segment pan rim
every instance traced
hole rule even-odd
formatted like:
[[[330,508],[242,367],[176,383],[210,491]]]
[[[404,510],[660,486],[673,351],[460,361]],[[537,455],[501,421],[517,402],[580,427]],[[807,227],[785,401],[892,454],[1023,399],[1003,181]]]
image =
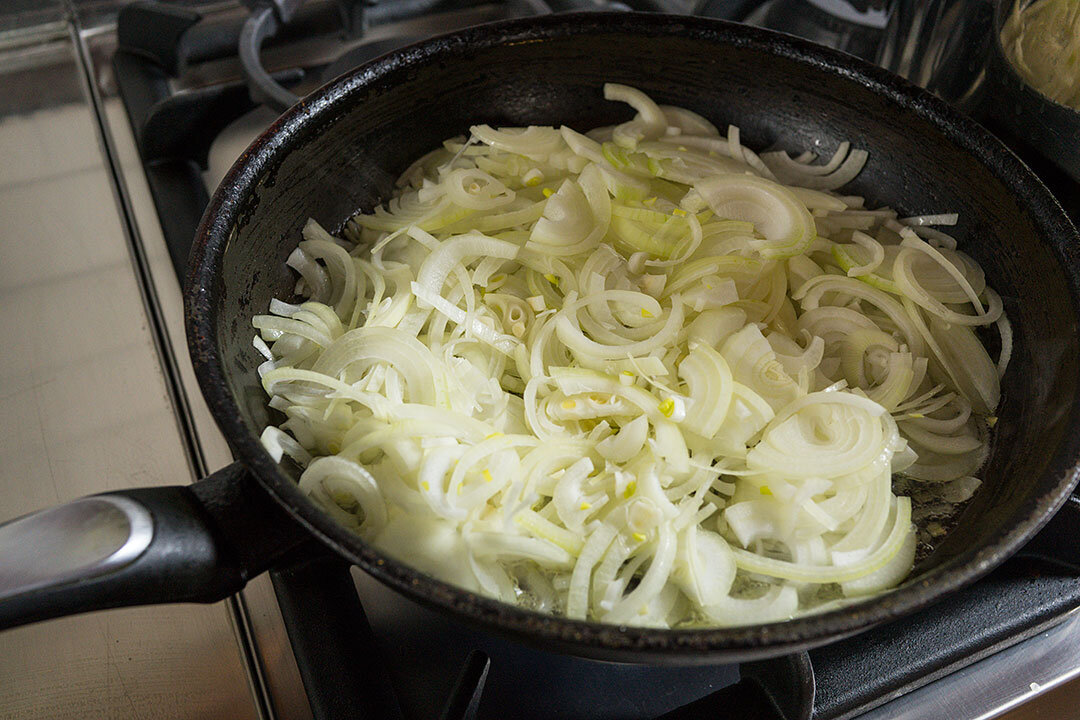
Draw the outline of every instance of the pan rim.
[[[675,35],[713,44],[745,47],[772,54],[858,83],[904,112],[912,112],[935,127],[945,139],[983,164],[1017,199],[1065,270],[1075,316],[1080,316],[1080,236],[1043,182],[987,130],[919,87],[859,59],[792,37],[724,21],[671,15],[627,13],[581,13],[497,22],[429,39],[378,58],[324,85],[281,116],[241,155],[213,195],[193,244],[185,295],[188,342],[198,381],[213,415],[235,451],[259,482],[315,536],[366,572],[410,598],[451,612],[455,617],[492,629],[564,648],[581,655],[625,654],[684,663],[691,654],[699,662],[779,655],[844,637],[921,609],[985,575],[1032,537],[1067,499],[1080,476],[1080,433],[1065,436],[1046,475],[1058,480],[1054,491],[1030,500],[1016,510],[1017,522],[993,541],[961,553],[897,589],[842,608],[774,623],[722,628],[676,629],[636,628],[567,619],[522,609],[463,590],[422,574],[365,543],[305,498],[247,429],[226,382],[226,374],[217,350],[217,329],[213,309],[224,250],[238,214],[238,199],[247,196],[276,158],[286,140],[310,122],[347,107],[351,93],[398,71],[529,38],[558,39],[592,34]],[[1076,402],[1065,427],[1080,427]]]

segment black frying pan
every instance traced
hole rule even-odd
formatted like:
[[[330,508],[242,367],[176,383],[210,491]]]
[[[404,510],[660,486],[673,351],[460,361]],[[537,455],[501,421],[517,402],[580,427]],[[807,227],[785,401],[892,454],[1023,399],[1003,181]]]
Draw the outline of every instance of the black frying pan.
[[[1080,439],[1077,336],[1080,289],[1080,238],[1052,196],[1018,159],[983,129],[909,83],[847,56],[792,38],[714,21],[627,13],[548,17],[479,27],[394,52],[323,87],[281,117],[239,159],[214,195],[195,240],[186,299],[190,348],[202,389],[239,462],[188,488],[160,488],[100,496],[0,527],[6,571],[0,568],[0,627],[121,604],[220,599],[312,537],[403,594],[473,624],[558,650],[614,660],[705,663],[778,655],[843,637],[917,610],[985,574],[1028,540],[1065,501],[1077,479]],[[663,102],[691,108],[719,124],[738,123],[748,146],[831,149],[843,139],[870,151],[869,163],[849,189],[907,214],[959,212],[958,237],[1002,296],[1016,332],[1016,350],[1004,384],[998,424],[982,487],[953,530],[901,588],[850,607],[781,623],[738,628],[668,631],[577,622],[525,611],[437,582],[384,555],[338,525],[297,491],[297,467],[272,462],[257,438],[272,417],[255,371],[261,357],[251,348],[251,316],[265,311],[271,298],[289,296],[296,279],[285,263],[308,216],[336,228],[358,209],[369,210],[390,192],[393,180],[415,157],[474,124],[570,124],[580,129],[627,120],[627,108],[601,100],[603,81],[631,83]],[[52,544],[64,532],[63,562],[28,585],[25,558]],[[128,542],[111,569],[93,561]],[[80,523],[96,531],[93,544],[70,526]],[[12,536],[34,530],[36,539],[15,546]],[[22,585],[13,585],[11,567],[23,568]],[[135,525],[137,541],[128,540],[124,528]]]

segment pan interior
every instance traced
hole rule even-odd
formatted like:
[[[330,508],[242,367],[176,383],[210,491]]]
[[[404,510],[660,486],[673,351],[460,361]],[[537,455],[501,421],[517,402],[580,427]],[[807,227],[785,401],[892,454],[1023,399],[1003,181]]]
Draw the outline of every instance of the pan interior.
[[[690,108],[722,127],[739,125],[744,143],[753,148],[811,149],[827,157],[842,140],[870,151],[865,170],[844,190],[866,196],[870,206],[888,204],[904,215],[956,211],[961,219],[953,234],[986,271],[988,283],[1001,294],[1016,337],[1013,358],[1002,385],[1003,397],[981,489],[955,520],[951,531],[923,560],[908,584],[1002,536],[1061,481],[1050,470],[1059,466],[1077,392],[1077,313],[1064,264],[1032,214],[994,171],[949,139],[949,131],[902,107],[868,84],[855,81],[819,63],[800,61],[759,43],[740,42],[737,33],[637,33],[594,26],[589,32],[516,37],[513,42],[436,42],[351,76],[319,101],[329,106],[285,120],[283,146],[274,151],[271,164],[230,201],[238,203],[217,289],[218,344],[228,383],[248,430],[256,437],[272,418],[255,369],[262,359],[252,347],[251,315],[265,312],[272,297],[291,297],[296,275],[284,264],[308,216],[336,230],[357,210],[369,210],[390,194],[394,179],[418,156],[481,121],[493,125],[566,124],[580,130],[629,119],[624,107],[602,100],[601,86],[606,80],[639,87],[660,102]]]

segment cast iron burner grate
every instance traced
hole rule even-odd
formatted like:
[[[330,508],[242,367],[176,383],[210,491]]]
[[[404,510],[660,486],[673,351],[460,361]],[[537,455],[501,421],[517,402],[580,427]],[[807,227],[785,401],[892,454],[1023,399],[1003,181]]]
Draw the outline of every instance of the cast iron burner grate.
[[[332,557],[304,557],[271,577],[315,719],[349,718],[611,718],[836,720],[853,717],[1042,631],[1080,607],[1080,498],[1074,497],[1031,544],[987,578],[916,615],[807,653],[741,665],[680,668],[607,664],[540,651],[477,632],[405,599]],[[415,12],[468,12],[496,6],[498,14],[469,15],[483,20],[581,8],[573,0],[517,0],[484,4],[462,0],[397,0],[383,3],[342,0],[288,8],[289,22],[247,42],[247,62],[236,62],[245,16],[234,13],[230,20],[208,19],[189,7],[153,2],[134,2],[121,10],[113,65],[176,274],[183,283],[192,236],[209,198],[202,178],[211,144],[223,128],[267,98],[303,89],[417,38],[407,34],[364,40],[377,18],[398,21]],[[267,73],[258,58],[263,40],[281,46],[303,38],[330,34],[349,50],[335,58],[301,62]],[[1080,220],[1080,191],[1066,176],[1013,138],[1005,139],[1040,175],[1076,220]],[[754,5],[745,1],[688,3],[677,0],[629,0],[607,5],[638,10],[685,10],[684,5],[715,11]],[[178,90],[178,80],[192,67],[223,62],[235,67],[230,79]],[[278,13],[285,0],[265,1],[259,7]]]

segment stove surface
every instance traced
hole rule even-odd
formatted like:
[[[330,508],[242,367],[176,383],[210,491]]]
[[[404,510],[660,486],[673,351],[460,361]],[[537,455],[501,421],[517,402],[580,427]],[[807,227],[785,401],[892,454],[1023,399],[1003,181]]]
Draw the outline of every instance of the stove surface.
[[[60,16],[13,37],[0,34],[0,96],[0,146],[9,160],[0,165],[0,213],[6,220],[0,252],[0,295],[6,308],[0,326],[13,341],[0,345],[0,508],[0,521],[79,495],[143,483],[185,483],[232,460],[202,400],[186,355],[179,285],[169,247],[170,224],[185,211],[166,218],[154,204],[165,178],[146,173],[111,62],[116,43],[114,2],[73,2],[59,4]],[[169,606],[113,611],[43,623],[0,635],[0,717],[294,718],[329,717],[305,691],[299,645],[295,653],[271,582],[265,574],[232,601],[212,606]],[[526,699],[557,685],[566,717],[628,717],[631,713],[659,715],[738,680],[738,668],[665,669],[610,666],[551,656],[488,638],[478,717],[548,717],[545,704]],[[881,697],[864,718],[943,718],[1038,717],[1040,697],[1080,675],[1080,618],[1074,615],[1051,627],[1036,627],[1029,638],[924,684]],[[392,678],[398,682],[400,706],[407,717],[436,718],[475,658],[475,640],[354,571],[353,580]],[[291,41],[263,53],[269,69],[279,71],[299,61],[319,67],[292,86],[300,93],[345,67],[332,65],[344,47],[352,50],[350,62],[387,48],[390,37],[423,37],[502,16],[508,6],[487,4],[374,27],[363,38],[343,41],[337,36]],[[276,117],[265,107],[247,111],[208,142],[208,167],[185,169],[211,191],[249,141]],[[206,57],[170,82],[172,89],[192,92],[240,79],[239,65],[230,57]],[[226,28],[244,13],[234,2],[200,3],[211,22]],[[684,2],[676,10],[707,8],[723,13],[748,3]],[[513,13],[535,12],[535,3],[508,3]],[[327,3],[314,2],[311,22],[316,24]],[[430,653],[431,633],[439,633],[438,654]],[[42,89],[30,96],[29,82]]]

